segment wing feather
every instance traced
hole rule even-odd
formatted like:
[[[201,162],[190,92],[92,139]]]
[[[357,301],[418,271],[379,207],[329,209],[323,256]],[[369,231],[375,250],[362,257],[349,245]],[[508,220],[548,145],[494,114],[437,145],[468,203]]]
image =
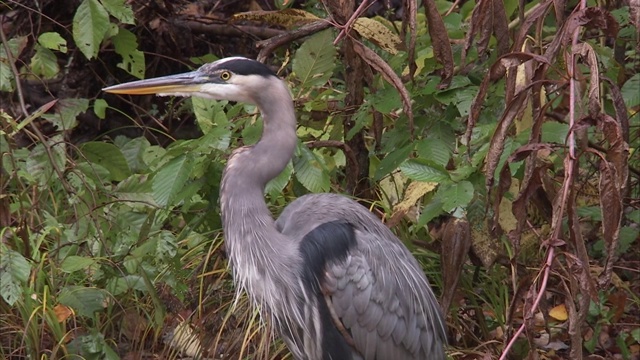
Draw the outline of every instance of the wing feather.
[[[322,288],[328,292],[330,304],[345,328],[350,334],[357,350],[364,360],[382,359],[403,360],[432,359],[444,359],[444,324],[437,302],[419,265],[403,244],[376,218],[362,206],[344,197],[333,194],[315,194],[301,197],[286,208],[276,223],[281,232],[293,238],[300,238],[320,224],[338,220],[348,222],[355,229],[356,246],[349,249],[349,254],[343,261],[326,265],[326,272]]]

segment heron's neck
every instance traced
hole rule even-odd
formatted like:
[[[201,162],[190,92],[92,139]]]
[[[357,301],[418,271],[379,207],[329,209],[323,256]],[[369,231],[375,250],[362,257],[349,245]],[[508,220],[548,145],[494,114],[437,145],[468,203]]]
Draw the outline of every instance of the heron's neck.
[[[292,100],[285,84],[281,82],[255,100],[263,116],[263,132],[260,141],[254,145],[236,150],[229,160],[223,175],[221,191],[221,204],[224,230],[227,243],[231,249],[231,257],[235,243],[259,241],[256,236],[269,237],[271,232],[277,231],[272,216],[264,200],[264,191],[266,183],[281,173],[292,157],[297,142],[296,129],[296,119]]]

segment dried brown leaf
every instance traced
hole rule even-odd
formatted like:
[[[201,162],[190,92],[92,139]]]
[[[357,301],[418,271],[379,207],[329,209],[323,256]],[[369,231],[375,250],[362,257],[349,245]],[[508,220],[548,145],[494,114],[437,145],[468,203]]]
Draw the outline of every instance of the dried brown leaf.
[[[527,90],[523,90],[515,96],[513,100],[508,104],[502,116],[498,122],[497,127],[492,137],[489,150],[485,160],[485,170],[484,170],[486,178],[485,183],[487,192],[490,193],[493,186],[494,178],[494,174],[503,151],[505,142],[508,134],[508,131],[513,121],[520,113],[526,103],[529,91]]]
[[[387,223],[387,226],[391,228],[398,224],[401,219],[405,216],[421,197],[437,188],[438,183],[432,182],[423,182],[415,181],[410,183],[405,192],[404,197],[401,202],[393,206],[393,213],[390,219]]]
[[[441,77],[441,81],[440,88],[446,88],[450,84],[453,74],[454,66],[453,55],[447,30],[435,4],[435,0],[423,0],[422,4],[424,5],[429,33],[433,45],[433,49],[437,59],[443,66],[443,71]]]
[[[412,80],[418,67],[415,62],[415,51],[417,35],[417,1],[411,0],[404,0],[403,3],[404,9],[402,23],[402,29],[401,34],[403,39],[406,39],[406,28],[409,27],[408,59],[409,67],[409,78]]]
[[[618,184],[622,194],[625,194],[627,185],[628,173],[628,165],[629,145],[624,139],[622,128],[620,124],[614,119],[608,115],[604,114],[600,114],[598,118],[598,126],[604,135],[609,145],[607,152],[607,160],[611,162],[615,168],[618,179]]]
[[[602,213],[602,227],[605,246],[607,253],[607,259],[605,265],[605,270],[601,278],[601,286],[608,285],[616,258],[616,250],[618,246],[619,234],[623,212],[623,207],[620,183],[615,165],[602,159],[599,166],[600,176],[599,184],[600,202]]]
[[[508,19],[507,18],[503,0],[493,0],[492,4],[493,10],[493,25],[492,23],[493,32],[496,38],[497,42],[498,55],[502,55],[508,53],[510,48],[509,39]]]
[[[443,279],[443,292],[441,304],[445,313],[446,313],[452,301],[459,281],[463,266],[466,261],[471,245],[471,232],[469,224],[466,219],[451,218],[445,226],[442,238],[442,250],[441,254]]]
[[[400,93],[403,104],[403,109],[409,120],[409,125],[411,133],[413,135],[414,119],[411,104],[411,98],[408,91],[400,78],[393,70],[377,53],[365,46],[360,41],[353,40],[354,50],[366,63],[380,73],[384,79],[392,85]]]
[[[473,44],[473,40],[478,34],[481,30],[486,20],[484,19],[489,15],[488,6],[491,0],[479,0],[474,7],[469,24],[469,29],[466,35],[465,40],[465,45],[463,48],[461,56],[461,63],[464,64],[466,63],[466,57],[469,50]]]
[[[485,268],[489,268],[494,264],[496,260],[502,253],[501,245],[496,241],[496,237],[492,235],[486,227],[479,229],[474,228],[471,233],[472,241],[471,248],[473,253],[480,261]]]
[[[618,121],[620,125],[621,129],[622,138],[625,142],[629,143],[629,119],[626,106],[620,90],[616,83],[607,77],[601,75],[601,79],[605,81],[609,86],[608,87],[615,111],[615,117]]]
[[[588,96],[589,101],[588,106],[590,116],[595,116],[600,113],[601,109],[600,102],[600,78],[597,58],[594,49],[587,43],[579,43],[572,47],[572,52],[575,54],[580,55],[589,67],[590,78]]]
[[[512,204],[511,211],[517,222],[514,230],[509,233],[509,237],[514,247],[514,253],[518,255],[520,246],[520,239],[527,217],[527,207],[533,195],[544,196],[539,202],[541,205],[545,205],[546,195],[543,190],[541,194],[539,191],[542,187],[542,175],[547,167],[546,163],[538,167],[532,166],[526,165],[532,168],[530,175],[525,177],[520,187],[520,191]],[[506,190],[503,186],[503,177],[511,177],[508,164],[515,161],[519,161],[525,158],[530,162],[535,163],[535,158],[531,158],[540,150],[546,150],[550,152],[554,149],[553,145],[542,143],[532,143],[520,147],[511,155],[503,167],[500,176],[499,185],[497,190],[496,199],[500,199]]]
[[[606,36],[613,37],[617,36],[619,25],[609,12],[602,8],[598,7],[589,7],[582,9],[578,9],[572,13],[557,34],[553,41],[549,44],[545,53],[545,56],[550,62],[555,58],[560,48],[569,44],[575,31],[579,26],[583,26],[589,29],[594,28],[601,30]]]
[[[548,64],[547,59],[539,55],[528,53],[518,52],[514,52],[502,56],[494,63],[488,73],[484,78],[472,103],[470,108],[465,135],[465,141],[468,145],[470,141],[472,131],[479,118],[480,114],[490,83],[498,80],[504,76],[508,68],[517,66],[527,61],[532,60],[539,61],[537,62]],[[526,91],[532,84],[530,84],[518,94]],[[512,95],[509,95],[510,100]]]

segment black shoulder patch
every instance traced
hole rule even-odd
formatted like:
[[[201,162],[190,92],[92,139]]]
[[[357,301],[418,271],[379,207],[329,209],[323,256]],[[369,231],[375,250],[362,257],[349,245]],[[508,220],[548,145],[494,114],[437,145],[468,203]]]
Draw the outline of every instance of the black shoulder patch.
[[[324,278],[326,264],[343,261],[348,256],[349,250],[356,246],[355,232],[351,225],[342,221],[335,221],[322,224],[304,236],[299,246],[303,261],[302,280],[306,290],[316,294],[322,330],[323,360],[347,360],[352,359],[352,351],[344,337],[338,330],[335,325],[321,290],[320,285]]]
[[[305,235],[299,245],[304,265],[304,272],[303,277],[306,286],[310,286],[315,293],[320,291],[319,284],[323,279],[326,264],[338,261],[344,260],[347,256],[350,249],[355,246],[356,242],[354,229],[351,225],[343,221],[334,221],[321,224]]]
[[[269,67],[255,60],[241,57],[232,57],[230,58],[225,58],[212,63],[203,65],[200,69],[202,72],[209,73],[222,70],[228,70],[239,75],[257,75],[265,77],[270,76],[277,76]]]

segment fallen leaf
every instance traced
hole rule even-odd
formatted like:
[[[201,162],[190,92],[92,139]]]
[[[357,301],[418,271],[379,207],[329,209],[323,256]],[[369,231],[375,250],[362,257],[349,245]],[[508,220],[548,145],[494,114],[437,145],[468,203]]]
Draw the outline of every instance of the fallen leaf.
[[[568,318],[568,313],[565,305],[563,304],[559,304],[561,305],[556,306],[549,311],[549,316],[559,321],[566,321]]]
[[[73,314],[73,311],[68,307],[64,305],[60,304],[59,304],[54,307],[54,312],[57,320],[61,323],[63,322]]]

